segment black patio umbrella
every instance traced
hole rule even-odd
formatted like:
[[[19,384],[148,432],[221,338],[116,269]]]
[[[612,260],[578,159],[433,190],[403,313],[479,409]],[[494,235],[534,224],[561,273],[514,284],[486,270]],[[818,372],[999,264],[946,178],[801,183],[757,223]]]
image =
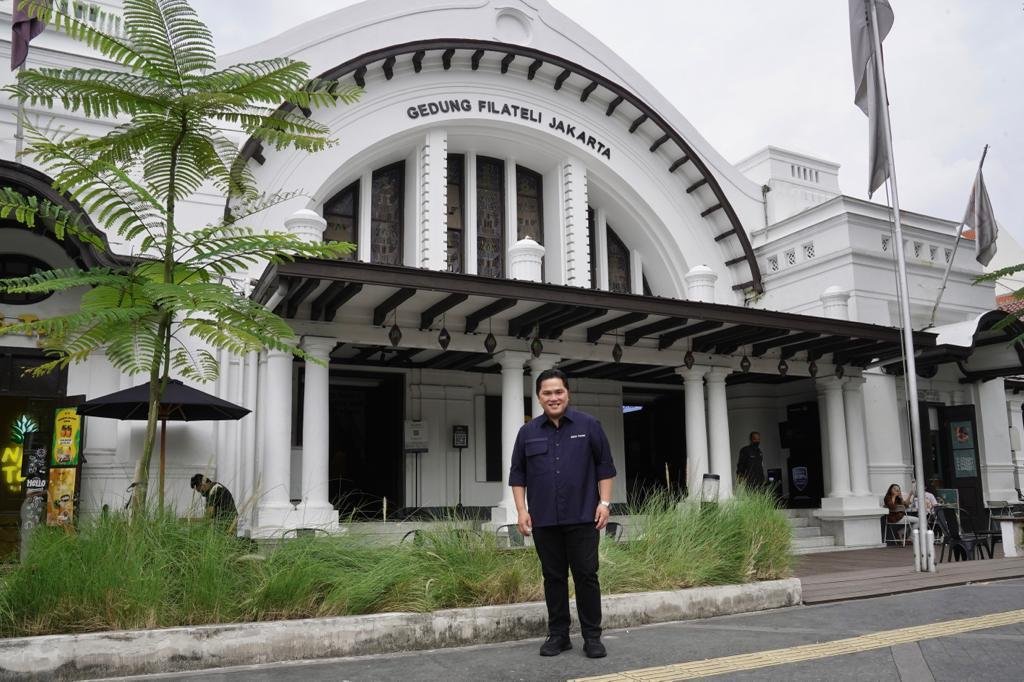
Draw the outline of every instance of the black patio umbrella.
[[[186,385],[178,380],[170,379],[167,384],[161,401],[159,417],[161,421],[159,473],[159,502],[162,509],[164,498],[166,421],[203,421],[238,420],[252,411]],[[147,383],[87,401],[79,405],[77,409],[79,415],[124,420],[144,420],[148,419],[150,383]]]

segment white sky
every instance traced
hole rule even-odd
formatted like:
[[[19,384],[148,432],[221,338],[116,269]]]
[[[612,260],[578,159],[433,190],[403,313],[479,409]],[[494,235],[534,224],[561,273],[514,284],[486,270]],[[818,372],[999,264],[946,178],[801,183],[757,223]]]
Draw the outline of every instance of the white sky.
[[[734,163],[769,143],[841,163],[840,182],[843,193],[866,199],[867,120],[854,105],[846,0],[630,0],[551,0],[552,4],[612,48],[664,94],[716,149]],[[1024,4],[1021,0],[892,0],[896,23],[884,43],[901,208],[953,220],[961,219],[984,143],[991,145],[985,165],[986,183],[999,223],[1024,243]],[[259,41],[339,7],[354,4],[351,0],[192,0],[202,19],[211,26],[220,54]]]

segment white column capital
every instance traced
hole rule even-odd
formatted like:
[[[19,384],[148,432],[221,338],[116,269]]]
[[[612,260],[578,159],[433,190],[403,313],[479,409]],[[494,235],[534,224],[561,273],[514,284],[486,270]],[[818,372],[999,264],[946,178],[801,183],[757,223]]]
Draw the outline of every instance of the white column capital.
[[[830,286],[821,294],[820,299],[822,301],[824,316],[828,318],[845,320],[849,319],[848,304],[850,296],[850,292],[838,286]]]
[[[675,372],[684,379],[686,383],[701,381],[708,372],[710,368],[702,365],[695,365],[690,368],[684,366],[675,368]]]
[[[526,361],[530,359],[531,355],[527,352],[515,351],[502,351],[493,356],[502,368],[502,370],[513,370],[517,369],[522,370]]]
[[[840,391],[847,380],[845,377],[841,378],[833,376],[815,378],[815,383],[816,389],[820,392]]]
[[[846,377],[842,386],[844,391],[853,392],[861,391],[866,381],[864,377]]]
[[[532,357],[527,361],[532,372],[539,372],[552,368],[562,359],[558,354],[543,353],[538,357]]]
[[[1015,394],[1011,391],[1006,391],[1006,401],[1009,409],[1020,411],[1024,405],[1024,395]]]
[[[331,352],[338,343],[337,339],[332,337],[303,336],[301,341],[300,348],[309,355],[315,358],[326,361],[328,359]]]
[[[687,272],[684,276],[688,299],[703,302],[714,302],[715,298],[715,288],[718,276],[712,269],[705,265],[696,265]]]
[[[725,367],[715,366],[708,369],[705,377],[708,384],[716,383],[724,383],[727,377],[731,375],[734,370],[729,367]]]

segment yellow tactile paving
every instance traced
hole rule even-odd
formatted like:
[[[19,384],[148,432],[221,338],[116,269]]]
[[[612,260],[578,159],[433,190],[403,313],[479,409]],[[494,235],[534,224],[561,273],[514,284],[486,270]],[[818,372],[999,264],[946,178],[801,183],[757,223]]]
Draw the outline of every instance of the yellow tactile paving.
[[[1024,622],[1024,609],[879,632],[833,641],[676,664],[640,669],[581,679],[575,682],[666,682],[691,679],[862,652],[901,644]]]

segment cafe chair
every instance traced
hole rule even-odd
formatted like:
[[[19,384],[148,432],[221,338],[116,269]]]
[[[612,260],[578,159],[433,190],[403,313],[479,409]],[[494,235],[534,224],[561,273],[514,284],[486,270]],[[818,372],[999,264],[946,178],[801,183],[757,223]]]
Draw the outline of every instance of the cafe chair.
[[[908,516],[905,515],[897,521],[890,522],[887,515],[883,516],[884,522],[884,529],[883,542],[887,545],[891,542],[900,544],[900,546],[906,546],[907,540],[913,526]],[[903,507],[897,507],[895,511],[903,511]]]
[[[513,548],[525,546],[525,538],[519,529],[517,524],[505,524],[495,529],[495,535],[498,545]]]
[[[974,559],[977,553],[984,559],[982,544],[984,540],[973,534],[961,533],[957,515],[953,509],[939,506],[936,510],[937,523],[942,530],[942,542],[939,559],[940,564],[944,559],[947,546],[950,551],[950,560],[965,560]]]

